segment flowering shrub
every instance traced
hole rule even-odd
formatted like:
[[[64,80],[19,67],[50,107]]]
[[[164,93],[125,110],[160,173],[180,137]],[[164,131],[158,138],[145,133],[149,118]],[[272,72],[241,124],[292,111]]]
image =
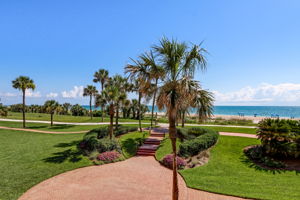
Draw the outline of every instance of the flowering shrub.
[[[104,162],[111,162],[119,158],[120,156],[120,154],[119,153],[114,151],[109,151],[111,152],[106,152],[102,153],[97,156],[97,159]]]
[[[163,165],[171,169],[173,168],[173,154],[169,154],[165,156],[161,162]],[[183,158],[177,156],[176,158],[177,160],[177,169],[183,169],[186,165],[186,161],[182,159]]]

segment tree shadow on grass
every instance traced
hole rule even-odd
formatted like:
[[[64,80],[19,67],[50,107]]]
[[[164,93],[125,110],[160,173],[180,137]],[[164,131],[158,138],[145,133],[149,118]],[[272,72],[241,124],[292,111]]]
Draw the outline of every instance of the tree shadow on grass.
[[[77,147],[80,141],[76,140],[78,141],[73,141],[69,143],[60,143],[56,145],[53,146],[55,147],[59,147],[61,148],[72,147],[63,151],[54,153],[52,154],[53,156],[43,159],[44,162],[59,164],[64,162],[66,161],[74,163],[79,162],[81,159],[82,161],[82,151]]]
[[[53,130],[62,129],[69,129],[74,127],[74,125],[62,124],[56,124],[53,126],[48,128]]]
[[[254,161],[253,161],[246,156],[247,155],[243,155],[240,157],[240,161],[250,168],[252,168],[258,171],[260,171],[270,173],[275,175],[277,174],[281,174],[287,172],[292,170],[281,169],[277,168],[271,168],[263,165]],[[300,171],[293,170],[298,176],[300,173]]]

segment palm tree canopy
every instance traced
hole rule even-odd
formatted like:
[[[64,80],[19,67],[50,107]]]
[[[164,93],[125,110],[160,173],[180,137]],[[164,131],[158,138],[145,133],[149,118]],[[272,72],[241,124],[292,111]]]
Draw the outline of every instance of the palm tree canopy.
[[[12,81],[12,84],[13,88],[18,89],[24,91],[27,89],[31,89],[34,90],[36,86],[35,85],[33,80],[26,76],[19,76],[19,77]]]
[[[53,114],[60,105],[59,104],[59,103],[54,100],[49,100],[45,102],[44,107],[47,113]]]
[[[89,85],[85,88],[84,87],[83,96],[95,96],[98,92],[95,86]]]
[[[101,69],[99,70],[94,73],[94,78],[93,80],[96,84],[96,82],[100,82],[103,86],[105,83],[106,82],[107,82],[109,78],[109,73],[108,71],[104,69]]]

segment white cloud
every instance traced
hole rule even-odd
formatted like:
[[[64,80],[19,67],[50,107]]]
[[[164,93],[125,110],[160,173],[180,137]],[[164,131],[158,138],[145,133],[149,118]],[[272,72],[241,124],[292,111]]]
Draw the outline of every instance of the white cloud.
[[[250,87],[250,86],[242,88],[240,90],[232,92],[224,93],[217,91],[213,91],[215,95],[216,104],[234,104],[253,105],[257,105],[264,104],[262,105],[270,104],[274,105],[278,104],[282,105],[283,104],[290,105],[288,104],[295,105],[300,105],[300,84],[289,83],[285,83],[274,85],[266,83],[262,83],[257,87]]]
[[[0,93],[0,96],[5,97],[16,97],[17,95],[18,94],[7,92],[5,93]]]
[[[82,97],[84,88],[83,86],[74,86],[74,88],[72,90],[68,91],[64,91],[61,93],[63,98],[75,98]]]
[[[48,94],[47,93],[46,97],[51,98],[56,98],[58,95],[58,93],[52,93],[52,92]]]
[[[38,98],[42,97],[41,93],[39,92],[40,91],[34,92],[31,90],[26,90],[26,97]]]

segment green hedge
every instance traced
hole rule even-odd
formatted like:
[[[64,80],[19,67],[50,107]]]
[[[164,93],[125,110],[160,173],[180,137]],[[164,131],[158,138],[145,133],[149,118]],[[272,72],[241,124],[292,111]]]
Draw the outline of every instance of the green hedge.
[[[266,119],[259,122],[258,127],[257,134],[259,139],[261,140],[262,146],[266,154],[275,157],[291,157],[296,158],[300,157],[300,121],[280,119]]]
[[[180,144],[179,149],[179,156],[186,157],[188,157],[193,156],[198,154],[202,151],[207,149],[214,145],[217,141],[219,136],[219,133],[211,129],[199,128],[192,128],[184,129],[186,128],[182,128],[177,131],[179,137],[183,142]]]

